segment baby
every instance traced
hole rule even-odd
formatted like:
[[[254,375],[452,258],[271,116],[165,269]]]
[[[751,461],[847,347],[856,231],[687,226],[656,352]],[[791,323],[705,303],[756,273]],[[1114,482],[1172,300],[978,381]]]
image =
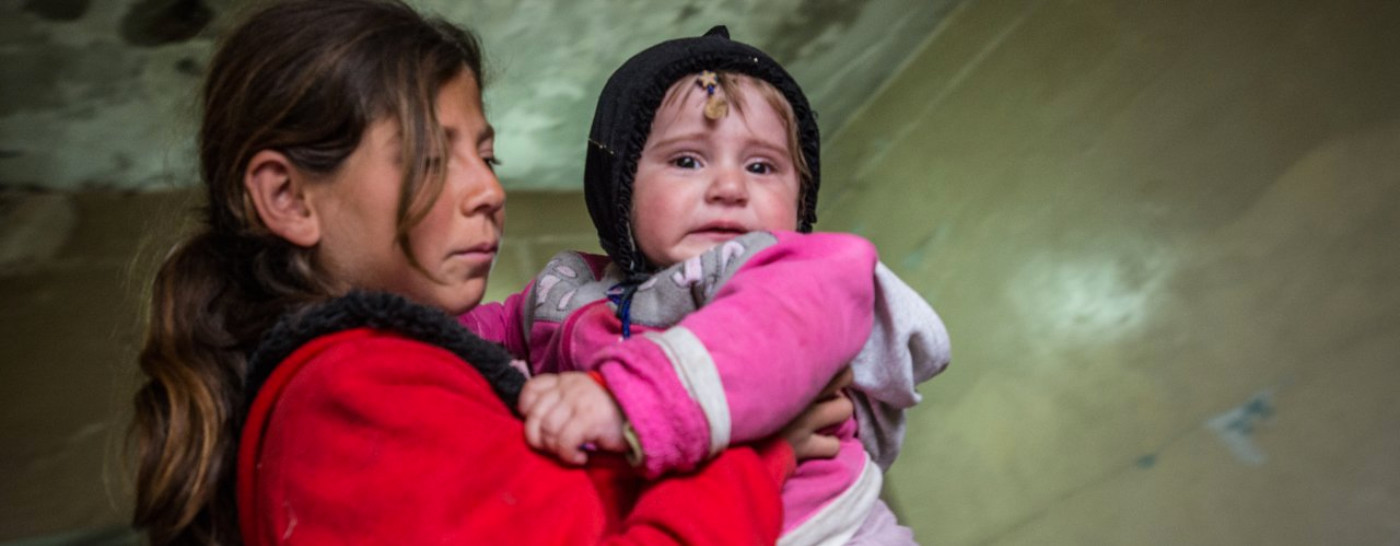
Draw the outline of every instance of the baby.
[[[646,475],[688,471],[728,445],[770,436],[806,406],[830,379],[849,364],[854,370],[857,417],[835,430],[834,458],[804,461],[784,490],[785,523],[782,544],[912,543],[912,535],[897,523],[879,497],[883,472],[896,456],[903,437],[903,411],[920,400],[913,387],[942,370],[949,361],[947,333],[928,304],[878,262],[873,246],[855,235],[811,234],[819,178],[817,125],[800,87],[777,63],[756,48],[731,40],[722,26],[700,37],[663,42],[633,57],[613,74],[599,99],[587,157],[585,189],[589,209],[608,257],[569,252],[558,254],[523,292],[460,317],[463,324],[485,338],[502,343],[538,375],[527,384],[520,405],[530,443],[575,464],[587,461],[587,448],[629,452]]]

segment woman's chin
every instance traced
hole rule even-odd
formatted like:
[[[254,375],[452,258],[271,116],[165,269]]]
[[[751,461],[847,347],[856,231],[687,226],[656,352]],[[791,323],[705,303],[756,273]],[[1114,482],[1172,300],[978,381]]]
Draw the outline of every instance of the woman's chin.
[[[470,311],[480,304],[484,294],[484,282],[480,288],[468,291],[468,293],[458,294],[455,297],[441,301],[437,306],[453,316],[461,315]]]

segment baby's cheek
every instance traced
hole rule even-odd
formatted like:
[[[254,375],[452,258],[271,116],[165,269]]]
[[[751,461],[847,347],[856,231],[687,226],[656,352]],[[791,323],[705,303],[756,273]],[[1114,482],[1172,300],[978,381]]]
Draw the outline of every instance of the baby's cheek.
[[[776,212],[778,213],[766,214],[761,217],[759,229],[763,231],[797,231],[797,219],[795,213],[789,214],[785,212]]]
[[[796,231],[797,227],[796,220],[778,219],[777,220],[766,222],[760,227],[762,231]]]
[[[788,195],[784,192],[775,192],[774,196],[770,195],[758,211],[759,229],[766,231],[796,231],[798,224],[798,209],[795,196]]]

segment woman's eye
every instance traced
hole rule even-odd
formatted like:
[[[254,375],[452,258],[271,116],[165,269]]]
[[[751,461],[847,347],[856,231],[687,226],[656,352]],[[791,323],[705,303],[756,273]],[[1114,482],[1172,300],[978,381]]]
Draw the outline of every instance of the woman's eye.
[[[754,174],[772,174],[776,169],[774,165],[770,163],[761,161],[748,164],[746,168],[747,171]]]
[[[671,160],[670,162],[673,166],[684,169],[693,169],[698,168],[699,165],[697,160],[691,156],[680,156]]]
[[[502,163],[499,159],[491,155],[483,156],[483,160],[491,171],[494,173],[496,170]]]

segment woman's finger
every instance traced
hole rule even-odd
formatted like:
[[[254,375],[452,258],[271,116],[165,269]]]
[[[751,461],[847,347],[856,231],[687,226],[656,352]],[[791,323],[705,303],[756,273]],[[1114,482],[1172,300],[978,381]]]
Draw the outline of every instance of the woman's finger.
[[[833,457],[839,449],[839,442],[835,437],[817,432],[840,424],[853,416],[853,403],[847,397],[838,395],[827,399],[815,401],[783,429],[780,436],[787,440],[800,460],[818,457]],[[834,386],[840,383],[833,381]]]
[[[820,434],[812,434],[799,446],[794,446],[794,455],[799,461],[814,458],[830,458],[835,456],[839,452],[840,446],[840,441],[835,436]]]
[[[852,369],[848,366],[835,376],[831,380],[818,396],[818,399],[827,398],[837,394],[843,389],[851,385],[853,381],[853,374]]]
[[[832,426],[838,425],[853,416],[854,407],[852,401],[844,396],[836,396],[815,403],[801,418],[804,419],[803,426],[814,432]]]

